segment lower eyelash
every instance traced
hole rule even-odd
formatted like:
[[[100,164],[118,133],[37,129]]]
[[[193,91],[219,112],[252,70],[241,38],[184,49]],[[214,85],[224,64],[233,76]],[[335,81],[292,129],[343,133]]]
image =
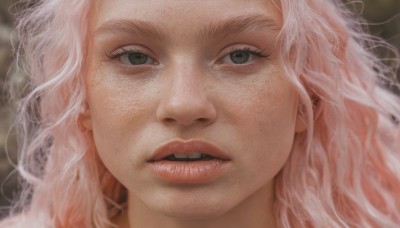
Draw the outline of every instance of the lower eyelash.
[[[137,53],[142,53],[137,51],[125,49],[126,48],[122,48],[112,53],[107,53],[105,54],[108,59],[113,60],[118,58],[124,55],[128,54]],[[271,54],[261,50],[253,50],[247,47],[246,48],[242,48],[231,51],[230,53],[238,52],[240,51],[247,52],[254,55],[258,57],[264,58],[268,58]]]

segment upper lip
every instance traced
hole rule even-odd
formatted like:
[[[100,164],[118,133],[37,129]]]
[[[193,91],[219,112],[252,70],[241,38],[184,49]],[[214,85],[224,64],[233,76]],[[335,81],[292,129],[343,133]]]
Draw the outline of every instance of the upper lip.
[[[189,154],[193,153],[198,152],[211,156],[217,159],[224,160],[231,160],[225,153],[215,146],[209,143],[203,141],[197,140],[184,141],[178,140],[174,140],[159,147],[153,152],[152,156],[149,160],[149,162],[161,160],[171,155],[179,153],[180,154]]]

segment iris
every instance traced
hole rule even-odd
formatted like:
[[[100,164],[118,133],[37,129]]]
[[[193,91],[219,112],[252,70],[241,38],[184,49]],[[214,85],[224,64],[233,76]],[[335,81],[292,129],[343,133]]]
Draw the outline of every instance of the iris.
[[[238,64],[244,64],[248,62],[250,58],[250,53],[247,51],[235,51],[230,54],[230,58],[233,63]]]
[[[130,64],[134,65],[138,65],[145,64],[147,62],[148,58],[148,56],[142,53],[129,53],[127,57],[128,57],[128,60]]]

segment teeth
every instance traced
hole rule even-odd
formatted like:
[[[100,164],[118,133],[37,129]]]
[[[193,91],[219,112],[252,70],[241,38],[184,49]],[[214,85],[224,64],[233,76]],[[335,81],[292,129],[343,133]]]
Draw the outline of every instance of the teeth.
[[[188,158],[190,157],[186,154],[174,154],[174,157],[180,159]]]
[[[202,153],[192,153],[194,154],[189,154],[189,158],[194,159],[198,159],[202,157]]]

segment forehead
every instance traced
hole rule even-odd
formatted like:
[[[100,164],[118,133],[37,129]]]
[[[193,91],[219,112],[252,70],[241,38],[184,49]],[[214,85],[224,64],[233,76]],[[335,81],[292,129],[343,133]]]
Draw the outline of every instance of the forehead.
[[[183,29],[187,32],[190,30],[195,30],[204,25],[235,18],[257,17],[262,20],[260,16],[264,16],[268,20],[273,21],[277,24],[280,24],[280,15],[277,5],[271,0],[203,0],[201,1],[195,0],[118,0],[104,0],[100,1],[95,1],[95,11],[92,15],[92,27],[98,28],[112,21],[120,20],[143,21],[150,22],[172,33]]]

